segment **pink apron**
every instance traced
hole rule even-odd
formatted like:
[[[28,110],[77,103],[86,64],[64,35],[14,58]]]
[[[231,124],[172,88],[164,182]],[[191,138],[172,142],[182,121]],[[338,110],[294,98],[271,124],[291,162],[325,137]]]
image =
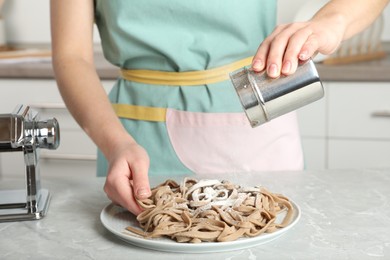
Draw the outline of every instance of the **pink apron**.
[[[299,170],[303,170],[303,159],[300,136],[295,112],[282,116],[256,128],[251,128],[244,113],[203,113],[183,111],[168,109],[166,119],[168,134],[172,145],[181,162],[192,171],[196,173],[249,172]]]

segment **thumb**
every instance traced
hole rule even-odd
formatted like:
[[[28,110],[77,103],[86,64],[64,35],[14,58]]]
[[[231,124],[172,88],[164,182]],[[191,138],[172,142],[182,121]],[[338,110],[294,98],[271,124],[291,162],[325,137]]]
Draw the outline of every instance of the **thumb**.
[[[135,197],[140,200],[145,199],[151,196],[151,192],[148,175],[148,171],[149,165],[146,163],[139,163],[134,165],[132,165],[132,170],[131,168],[132,173],[133,185]]]

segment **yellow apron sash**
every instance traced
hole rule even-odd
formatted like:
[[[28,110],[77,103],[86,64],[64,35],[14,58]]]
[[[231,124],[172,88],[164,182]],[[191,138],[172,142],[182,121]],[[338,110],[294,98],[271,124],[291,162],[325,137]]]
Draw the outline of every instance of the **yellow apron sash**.
[[[251,64],[253,57],[250,57],[219,67],[207,70],[197,71],[176,72],[172,72],[149,70],[133,70],[121,69],[121,74],[122,78],[131,81],[148,84],[175,86],[192,86],[208,84],[224,81],[229,79],[229,73],[248,65]],[[160,122],[164,122],[166,117],[166,108],[156,107],[140,106],[125,104],[112,104],[114,110],[118,117],[139,120]]]
[[[174,72],[161,71],[151,70],[135,70],[121,69],[121,76],[125,79],[131,81],[148,84],[164,85],[177,86],[189,86],[209,84],[224,81],[229,79],[229,73],[248,65],[251,64],[253,57],[249,57],[244,59],[219,67],[207,70],[196,71]]]
[[[139,106],[126,104],[112,104],[114,110],[117,116],[123,118],[139,120],[159,122],[165,122],[166,116],[166,108],[158,107]]]

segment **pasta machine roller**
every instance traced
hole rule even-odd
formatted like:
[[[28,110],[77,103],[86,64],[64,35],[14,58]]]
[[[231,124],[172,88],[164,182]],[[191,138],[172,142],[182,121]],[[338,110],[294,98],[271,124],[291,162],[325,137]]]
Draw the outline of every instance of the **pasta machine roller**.
[[[32,220],[39,219],[46,215],[50,199],[50,194],[48,190],[41,188],[40,177],[39,151],[41,148],[46,149],[55,149],[59,146],[60,138],[58,121],[54,118],[46,120],[40,120],[38,112],[25,105],[18,105],[12,113],[8,114],[0,114],[0,152],[23,152],[25,168],[26,182],[25,189],[17,190],[0,190],[0,222],[7,221],[13,221]]]

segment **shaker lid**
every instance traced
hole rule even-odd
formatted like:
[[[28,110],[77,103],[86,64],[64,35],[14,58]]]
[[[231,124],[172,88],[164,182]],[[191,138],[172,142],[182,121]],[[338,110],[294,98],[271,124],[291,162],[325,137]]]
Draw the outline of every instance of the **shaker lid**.
[[[256,83],[252,75],[253,71],[245,67],[241,69],[230,73],[230,77],[233,85],[237,93],[246,115],[249,120],[252,127],[254,127],[264,123],[268,121],[263,99],[260,92],[256,90]]]

